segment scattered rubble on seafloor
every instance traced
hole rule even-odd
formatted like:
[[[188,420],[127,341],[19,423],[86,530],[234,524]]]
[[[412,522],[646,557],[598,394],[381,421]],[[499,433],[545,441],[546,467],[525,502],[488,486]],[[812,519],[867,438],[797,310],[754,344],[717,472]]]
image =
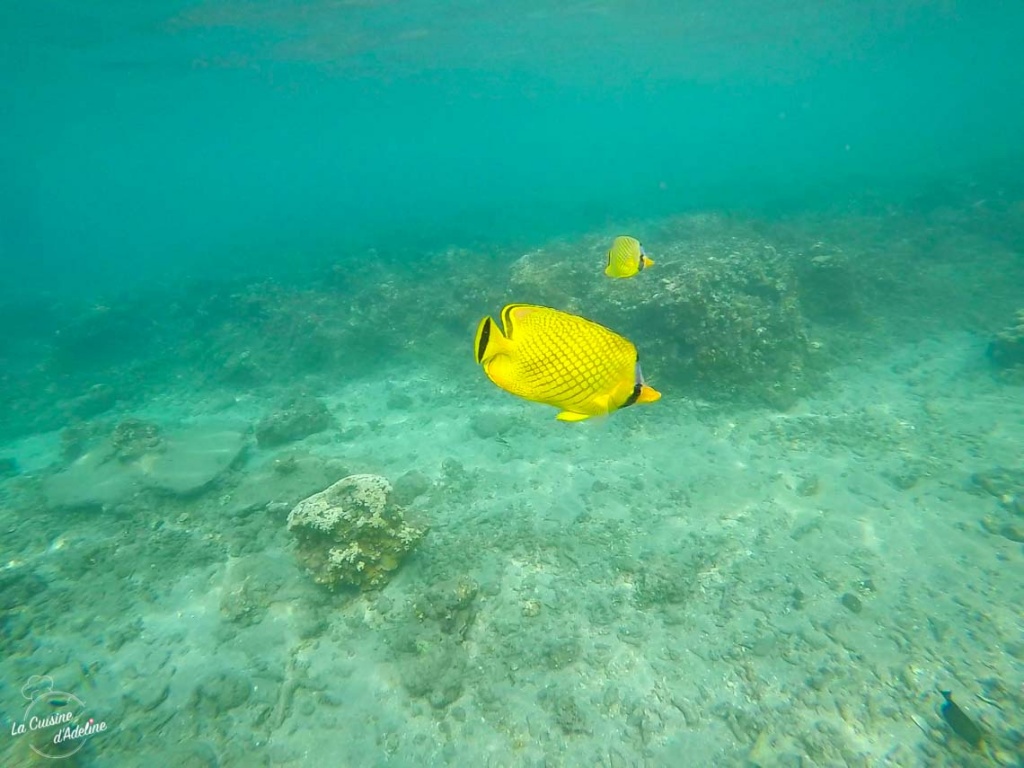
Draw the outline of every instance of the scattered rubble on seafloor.
[[[1009,468],[997,467],[986,471],[974,473],[971,479],[974,487],[991,495],[999,502],[999,508],[984,516],[981,521],[982,527],[989,533],[1000,536],[1015,542],[1024,543],[1024,468]]]
[[[996,334],[987,348],[988,357],[1000,370],[1024,380],[1024,308],[1017,311],[1013,322]]]

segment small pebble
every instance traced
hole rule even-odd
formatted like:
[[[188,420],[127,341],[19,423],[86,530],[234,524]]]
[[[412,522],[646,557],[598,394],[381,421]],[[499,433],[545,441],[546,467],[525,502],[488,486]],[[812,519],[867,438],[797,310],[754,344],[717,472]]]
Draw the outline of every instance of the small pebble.
[[[816,495],[820,490],[820,481],[816,474],[802,479],[797,485],[796,491],[800,496],[807,497]]]
[[[852,593],[847,592],[842,595],[841,600],[842,605],[853,613],[860,613],[863,608],[863,604],[859,597]]]

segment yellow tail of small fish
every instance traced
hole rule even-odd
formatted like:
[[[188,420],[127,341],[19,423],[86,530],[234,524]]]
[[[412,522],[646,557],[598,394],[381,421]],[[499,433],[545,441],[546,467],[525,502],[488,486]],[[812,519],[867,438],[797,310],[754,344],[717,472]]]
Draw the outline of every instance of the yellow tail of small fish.
[[[661,393],[646,384],[642,384],[640,392],[634,403],[652,403],[657,401],[662,397]]]

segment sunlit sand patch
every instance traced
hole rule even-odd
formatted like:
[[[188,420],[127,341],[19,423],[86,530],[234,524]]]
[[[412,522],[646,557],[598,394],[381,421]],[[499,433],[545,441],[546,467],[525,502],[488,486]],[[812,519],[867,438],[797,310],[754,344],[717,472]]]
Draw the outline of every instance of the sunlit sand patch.
[[[882,541],[877,534],[873,521],[865,518],[860,518],[858,522],[861,528],[862,543],[865,547],[874,552],[880,552],[882,548]]]

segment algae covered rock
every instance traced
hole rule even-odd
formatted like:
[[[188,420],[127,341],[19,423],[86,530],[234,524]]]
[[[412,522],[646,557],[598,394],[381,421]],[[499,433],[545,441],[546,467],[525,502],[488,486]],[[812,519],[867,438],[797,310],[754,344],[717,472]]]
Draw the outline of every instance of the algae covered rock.
[[[410,696],[425,699],[435,709],[445,709],[462,695],[469,673],[469,657],[465,643],[479,611],[478,599],[480,588],[476,581],[464,576],[432,584],[408,604],[410,614],[406,620],[397,625],[388,640],[395,655],[400,680]]]
[[[323,402],[312,396],[300,396],[290,400],[279,410],[265,417],[257,424],[255,432],[258,445],[262,448],[273,447],[300,440],[328,429],[334,424],[333,418]]]
[[[122,462],[130,462],[136,460],[149,453],[160,453],[163,449],[161,429],[155,424],[134,418],[128,418],[118,423],[111,436],[111,444],[118,460]]]
[[[333,589],[339,586],[355,586],[361,589],[381,588],[390,578],[404,557],[422,538],[424,531],[405,522],[403,512],[391,499],[392,487],[386,478],[370,474],[356,474],[344,478],[328,488],[301,501],[293,508],[288,517],[288,527],[297,537],[297,556],[318,583]]]

